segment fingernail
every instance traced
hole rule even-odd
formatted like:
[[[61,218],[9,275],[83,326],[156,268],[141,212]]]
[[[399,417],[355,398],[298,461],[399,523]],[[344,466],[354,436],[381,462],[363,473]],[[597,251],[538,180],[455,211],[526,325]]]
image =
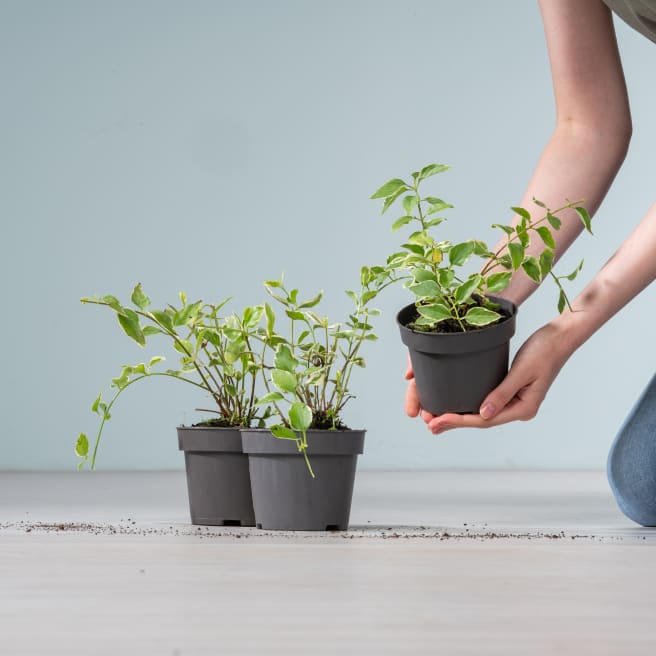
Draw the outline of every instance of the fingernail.
[[[480,414],[483,419],[489,419],[493,417],[496,409],[492,403],[488,403],[483,405],[480,410]]]

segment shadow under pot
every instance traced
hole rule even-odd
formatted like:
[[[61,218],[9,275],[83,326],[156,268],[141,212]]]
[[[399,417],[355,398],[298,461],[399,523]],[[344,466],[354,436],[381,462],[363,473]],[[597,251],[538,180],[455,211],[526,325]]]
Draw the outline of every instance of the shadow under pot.
[[[365,430],[311,430],[307,432],[308,446],[307,453],[316,478],[311,476],[302,453],[300,453],[294,440],[280,439],[273,436],[268,429],[241,429],[243,452],[248,454],[256,525],[260,529],[313,531],[344,530],[348,527],[357,461],[357,456],[363,452]]]
[[[191,522],[196,525],[231,526],[254,526],[255,522],[249,476],[248,458],[242,451],[240,432],[238,428],[198,427],[177,427],[179,449],[184,451]]]
[[[406,325],[418,317],[414,303],[405,307],[396,315],[402,341],[408,347],[421,408],[435,415],[447,413],[471,413],[478,414],[481,404],[486,397],[507,375],[509,360],[509,342],[515,331],[517,308],[511,301],[490,296],[490,300],[499,304],[510,315],[497,324],[465,332],[451,333],[424,332],[411,329]]]

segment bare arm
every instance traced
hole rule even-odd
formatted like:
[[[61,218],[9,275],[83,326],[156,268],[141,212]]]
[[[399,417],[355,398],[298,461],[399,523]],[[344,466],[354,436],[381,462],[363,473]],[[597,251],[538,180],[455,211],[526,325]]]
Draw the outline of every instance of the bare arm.
[[[592,216],[598,209],[625,157],[631,133],[631,120],[627,94],[610,11],[600,0],[540,0],[551,67],[556,107],[556,127],[542,154],[520,204],[531,212],[541,210],[531,202],[534,196],[552,208],[561,206],[565,200],[582,200]],[[557,235],[556,260],[562,255],[581,232],[582,224],[571,209]],[[502,295],[519,305],[538,287],[522,272],[515,276]]]
[[[627,94],[610,11],[600,0],[540,0],[551,67],[556,107],[556,127],[540,158],[520,205],[531,211],[540,210],[531,202],[534,196],[553,208],[562,205],[564,199],[582,200],[592,216],[598,209],[625,157],[631,133],[631,120]],[[554,349],[567,314],[549,324],[532,336],[520,350],[506,379],[481,406],[482,415],[444,415],[437,417],[422,413],[433,433],[463,425],[483,427],[534,416],[549,387],[566,360],[577,347],[632,297],[629,290],[616,290],[615,309],[611,311],[609,304],[576,316],[578,338],[571,332],[567,340],[558,342],[559,350]],[[573,212],[563,217],[563,225],[557,235],[557,258],[563,254],[583,229],[580,220]],[[589,308],[598,285],[611,285],[608,276],[618,275],[617,265],[622,268],[625,257],[618,252],[613,267],[604,270],[577,300],[577,307]],[[502,295],[519,305],[538,287],[520,270]],[[406,397],[406,413],[415,417],[420,410],[410,368],[405,376],[410,380]],[[537,357],[542,358],[543,366],[535,368]],[[620,268],[620,279],[627,278]],[[639,284],[648,284],[643,277]]]
[[[564,312],[532,335],[518,352],[508,376],[483,402],[481,413],[487,416],[446,414],[428,420],[429,429],[436,434],[455,427],[489,427],[515,420],[526,420],[534,417],[551,384],[567,360],[590,336],[656,278],[656,203],[650,209],[638,226],[573,303],[574,312]]]

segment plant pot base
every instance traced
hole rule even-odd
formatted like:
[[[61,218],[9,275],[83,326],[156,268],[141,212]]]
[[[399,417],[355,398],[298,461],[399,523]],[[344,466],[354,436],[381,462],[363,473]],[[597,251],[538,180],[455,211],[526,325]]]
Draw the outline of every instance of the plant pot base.
[[[243,452],[248,453],[256,526],[264,530],[329,531],[347,530],[349,521],[358,454],[363,452],[364,431],[347,431],[313,430],[308,432],[308,455],[316,478],[311,477],[304,457],[299,453],[294,440],[283,440],[273,437],[268,430],[242,430]]]
[[[193,525],[226,526],[254,526],[255,522],[249,476],[248,457],[241,452],[241,438],[237,429],[214,428],[181,428],[178,431],[180,449],[184,450],[191,521]]]
[[[310,456],[315,478],[311,478],[304,459],[297,455],[267,456],[250,455],[250,466],[257,527],[266,530],[287,530],[324,531],[347,530],[348,526],[357,459],[357,455],[339,456]]]

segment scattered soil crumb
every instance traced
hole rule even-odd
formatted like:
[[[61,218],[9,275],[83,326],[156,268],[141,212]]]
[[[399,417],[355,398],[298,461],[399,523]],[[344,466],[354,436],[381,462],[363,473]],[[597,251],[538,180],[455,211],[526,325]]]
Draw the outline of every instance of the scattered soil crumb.
[[[488,529],[486,523],[479,529],[472,525],[464,524],[465,530],[423,526],[414,527],[408,526],[389,527],[369,526],[353,527],[347,531],[305,532],[263,530],[249,527],[197,526],[193,525],[139,526],[136,520],[128,518],[120,520],[118,524],[83,522],[57,522],[53,523],[25,521],[0,523],[0,530],[15,530],[27,533],[41,532],[58,534],[63,533],[83,533],[97,535],[170,536],[195,537],[200,539],[225,538],[237,539],[260,538],[293,539],[350,540],[417,540],[481,542],[503,540],[568,540],[621,541],[628,539],[647,540],[645,535],[618,535],[602,536],[598,535],[534,530],[518,532],[496,531]]]

